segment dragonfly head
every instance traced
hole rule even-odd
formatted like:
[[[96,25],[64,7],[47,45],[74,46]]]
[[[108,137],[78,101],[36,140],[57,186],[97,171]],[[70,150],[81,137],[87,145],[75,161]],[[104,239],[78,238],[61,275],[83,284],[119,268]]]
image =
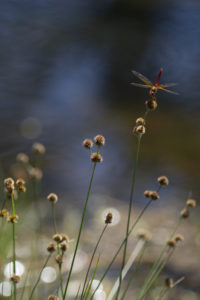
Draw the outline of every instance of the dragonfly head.
[[[154,96],[156,94],[157,90],[158,89],[154,86],[150,89],[149,94],[150,96]]]

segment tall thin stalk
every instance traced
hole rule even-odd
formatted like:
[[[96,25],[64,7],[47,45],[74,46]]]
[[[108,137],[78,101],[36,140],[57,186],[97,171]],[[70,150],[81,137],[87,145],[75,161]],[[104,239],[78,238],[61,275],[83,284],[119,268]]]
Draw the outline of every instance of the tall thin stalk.
[[[91,257],[90,262],[88,266],[88,267],[85,278],[82,291],[80,299],[83,299],[84,297],[85,288],[87,281],[88,277],[91,267],[93,260],[99,244],[107,227],[109,225],[107,224],[106,223],[101,233],[94,249]]]
[[[83,210],[82,215],[81,222],[78,234],[77,240],[73,257],[69,272],[65,288],[64,292],[63,299],[64,300],[66,296],[69,283],[71,276],[72,271],[78,248],[80,240],[82,230],[85,217],[87,207],[90,194],[92,186],[94,175],[96,167],[96,161],[93,166],[92,172],[89,185]]]
[[[13,252],[13,272],[16,276],[16,259],[15,242],[15,220],[13,219],[12,225],[12,236]],[[14,219],[16,216],[16,210],[14,197],[13,193],[11,194],[12,208],[13,217]],[[14,289],[13,294],[13,299],[16,300],[16,282],[13,281],[13,285]]]

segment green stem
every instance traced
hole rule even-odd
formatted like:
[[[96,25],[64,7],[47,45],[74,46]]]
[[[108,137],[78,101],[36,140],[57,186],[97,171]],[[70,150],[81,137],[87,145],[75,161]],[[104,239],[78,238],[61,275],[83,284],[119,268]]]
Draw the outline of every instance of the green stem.
[[[52,217],[54,229],[54,233],[56,234],[57,233],[57,229],[55,215],[55,207],[53,202],[52,204]]]
[[[93,168],[89,185],[88,191],[86,197],[85,203],[82,214],[81,222],[80,226],[77,240],[73,257],[70,269],[67,280],[64,292],[63,299],[64,300],[66,296],[69,283],[70,280],[73,267],[77,252],[80,240],[82,230],[85,217],[87,206],[91,190],[94,176],[96,165],[96,163],[95,162]]]
[[[111,267],[113,263],[118,255],[120,251],[124,245],[126,241],[127,238],[125,238],[122,242],[118,249],[113,257],[113,258],[106,269],[99,282],[90,299],[91,300],[92,300],[97,290],[105,277],[107,273]],[[134,223],[128,233],[128,237],[130,235],[133,230],[144,213],[151,203],[152,201],[152,199],[150,199],[140,213],[136,219]]]
[[[126,259],[127,250],[128,240],[128,235],[130,224],[131,210],[132,212],[133,197],[135,186],[136,175],[137,167],[138,163],[139,155],[141,140],[142,135],[139,135],[138,138],[136,154],[134,166],[133,171],[131,188],[129,202],[128,214],[126,230],[126,241],[124,246],[123,257],[120,271],[119,284],[118,290],[116,296],[116,300],[118,299],[120,291],[122,280],[122,271],[124,267]]]
[[[16,260],[15,243],[15,220],[13,220],[12,227],[12,235],[13,251],[13,272],[16,276]],[[13,217],[17,216],[16,215],[16,212],[14,196],[12,192],[11,198],[12,204],[12,209]],[[13,284],[14,290],[13,295],[13,299],[16,300],[16,284],[14,281]]]
[[[31,292],[29,299],[30,300],[32,299],[33,295],[38,284],[40,280],[41,276],[41,275],[49,260],[51,256],[51,253],[50,253],[47,258],[40,272],[37,280]]]
[[[94,249],[89,265],[87,271],[85,278],[83,287],[81,295],[81,298],[79,299],[83,299],[84,297],[85,288],[88,277],[91,267],[93,260],[99,244],[107,227],[109,225],[107,224],[106,224],[103,229],[101,233]]]

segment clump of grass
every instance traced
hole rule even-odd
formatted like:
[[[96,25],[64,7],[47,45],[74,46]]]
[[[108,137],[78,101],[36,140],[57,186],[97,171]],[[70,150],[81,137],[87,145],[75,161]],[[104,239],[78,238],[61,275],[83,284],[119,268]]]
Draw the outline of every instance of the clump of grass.
[[[131,225],[131,218],[136,178],[142,140],[147,128],[147,118],[150,112],[154,111],[158,106],[156,94],[159,89],[163,89],[159,83],[162,72],[160,69],[156,83],[151,85],[150,81],[145,85],[151,89],[148,95],[149,99],[145,103],[145,111],[143,116],[136,119],[135,124],[133,129],[133,133],[136,138],[136,150],[133,165],[133,169],[129,199],[125,235],[102,274],[96,287],[92,288],[93,283],[100,266],[100,261],[99,246],[106,232],[108,227],[112,222],[113,216],[111,212],[106,215],[105,222],[95,244],[84,276],[82,282],[77,290],[75,299],[85,300],[90,299],[94,299],[96,293],[119,254],[123,250],[119,275],[116,279],[107,299],[109,300],[116,299],[122,300],[127,299],[127,293],[136,275],[150,241],[152,235],[144,231],[138,232],[138,240],[131,254],[127,259],[127,250],[129,238],[139,222],[151,204],[159,200],[161,193],[161,189],[169,184],[169,179],[165,176],[159,176],[157,180],[158,186],[156,190],[146,189],[143,194],[147,200],[145,205]],[[80,243],[84,225],[90,196],[93,185],[97,165],[104,161],[100,150],[105,144],[105,137],[99,134],[92,139],[85,139],[82,144],[84,148],[88,150],[92,167],[88,188],[83,206],[81,218],[71,262],[67,275],[63,269],[63,263],[67,255],[70,242],[68,235],[59,232],[56,220],[56,210],[58,197],[55,193],[51,193],[46,197],[51,206],[52,232],[52,237],[51,241],[47,246],[47,255],[37,277],[32,281],[30,289],[26,296],[28,300],[37,299],[36,292],[44,269],[53,257],[56,265],[57,263],[59,276],[55,287],[48,297],[48,300],[64,300],[68,299],[69,285],[71,281],[72,274]],[[12,300],[22,300],[25,294],[28,272],[22,289],[21,298],[17,292],[17,285],[21,278],[16,273],[16,224],[19,218],[16,213],[17,205],[21,194],[26,192],[25,180],[20,178],[16,182],[11,178],[6,178],[4,182],[6,196],[8,200],[3,202],[0,212],[0,216],[10,222],[12,226],[12,253],[13,273],[10,278],[13,286],[11,297]],[[140,300],[144,299],[155,284],[159,276],[178,246],[178,244],[184,240],[184,236],[176,233],[182,222],[189,217],[191,209],[196,206],[196,200],[189,198],[186,202],[185,206],[181,211],[176,224],[160,252],[146,276],[136,296],[135,300]],[[34,198],[37,199],[39,190],[38,185],[42,178],[43,174],[41,168],[42,162],[42,158],[46,151],[45,146],[40,143],[34,143],[32,147],[34,158],[32,161],[25,153],[18,153],[17,159],[24,167],[33,184]],[[168,290],[173,288],[183,280],[183,277],[174,282],[170,277],[165,281],[165,285],[158,295],[156,300],[161,300],[166,294]],[[133,73],[144,82],[148,80],[139,73],[135,72]],[[11,201],[11,210],[6,208],[7,201]],[[130,275],[124,286],[122,285],[128,275]],[[96,262],[93,268],[94,260]],[[93,151],[94,146],[97,148]]]

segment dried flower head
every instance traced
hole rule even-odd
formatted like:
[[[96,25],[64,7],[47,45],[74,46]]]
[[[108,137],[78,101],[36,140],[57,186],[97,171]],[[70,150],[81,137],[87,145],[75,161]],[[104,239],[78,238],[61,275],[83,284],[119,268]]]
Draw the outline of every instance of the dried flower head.
[[[26,187],[23,185],[25,185],[25,181],[22,179],[18,179],[16,182],[16,186],[18,191],[23,192],[27,191],[26,190]]]
[[[48,300],[59,300],[59,298],[58,297],[54,295],[50,295],[48,298]]]
[[[93,147],[93,143],[91,139],[85,139],[82,144],[84,148],[85,147],[87,149],[91,149]]]
[[[145,134],[145,127],[142,125],[140,125],[136,127],[136,133],[141,135]]]
[[[192,208],[196,206],[196,201],[193,199],[189,199],[186,201],[186,205],[189,207],[193,207]]]
[[[151,192],[150,190],[146,190],[144,193],[144,196],[148,198],[150,198]]]
[[[101,155],[97,153],[92,153],[90,159],[91,157],[91,161],[95,163],[99,163],[103,161],[103,159]]]
[[[185,240],[184,239],[184,238],[181,234],[177,234],[174,238],[174,240],[177,242]]]
[[[27,163],[29,162],[29,158],[27,154],[23,153],[18,153],[16,157],[17,162],[26,164]]]
[[[188,218],[189,216],[189,210],[185,208],[180,212],[181,217],[184,218]]]
[[[6,178],[4,181],[4,185],[6,190],[9,191],[13,190],[12,191],[15,189],[14,188],[14,180],[11,178]]]
[[[35,154],[41,155],[45,154],[46,150],[45,146],[42,144],[37,142],[32,145],[32,149]]]
[[[166,287],[171,288],[173,288],[173,279],[171,278],[167,278],[166,277],[165,282]]]
[[[52,203],[56,203],[58,201],[58,197],[55,193],[51,193],[47,196],[47,200]]]
[[[0,217],[6,217],[10,214],[9,213],[7,209],[3,209],[1,210],[0,211]]]
[[[7,219],[7,221],[13,223],[17,223],[19,218],[19,216],[17,215],[13,216],[9,216]]]
[[[145,120],[144,119],[140,117],[141,118],[137,118],[136,121],[136,126],[143,125],[144,127],[145,123]]]
[[[174,248],[176,245],[176,241],[173,239],[170,240],[169,241],[168,239],[167,244],[170,248]]]
[[[64,241],[60,243],[60,249],[64,252],[67,250],[69,245],[68,244],[66,241]]]
[[[159,199],[159,196],[157,192],[155,191],[151,191],[150,193],[150,197],[152,200],[156,200]]]
[[[47,250],[50,254],[51,253],[56,251],[56,247],[55,243],[52,242],[48,245]]]
[[[104,136],[100,135],[98,135],[94,137],[94,141],[97,146],[104,146],[105,142],[105,140]]]
[[[57,255],[55,259],[58,264],[62,264],[63,262],[63,257],[61,255]]]
[[[111,224],[112,223],[113,215],[110,211],[109,213],[107,213],[105,221],[105,224]]]
[[[28,169],[30,177],[38,181],[40,181],[42,179],[43,175],[43,173],[41,169],[32,167],[30,169],[29,167],[29,171]]]
[[[149,100],[145,102],[147,109],[153,111],[157,108],[157,102],[154,98],[154,100]]]
[[[17,274],[12,274],[12,276],[10,278],[11,281],[15,283],[18,283],[20,280],[20,276],[16,275]]]
[[[60,234],[54,234],[52,238],[53,238],[53,240],[59,243],[62,241],[62,235]]]
[[[150,241],[152,237],[151,233],[148,231],[144,229],[139,229],[137,233],[138,238],[141,239],[148,241]]]
[[[159,176],[157,180],[158,182],[161,186],[165,186],[169,184],[169,181],[167,177],[165,176],[160,176],[160,178]]]
[[[70,240],[68,236],[69,235],[67,235],[63,233],[60,234],[62,238],[61,242],[66,241],[68,243],[69,243],[69,239]]]

